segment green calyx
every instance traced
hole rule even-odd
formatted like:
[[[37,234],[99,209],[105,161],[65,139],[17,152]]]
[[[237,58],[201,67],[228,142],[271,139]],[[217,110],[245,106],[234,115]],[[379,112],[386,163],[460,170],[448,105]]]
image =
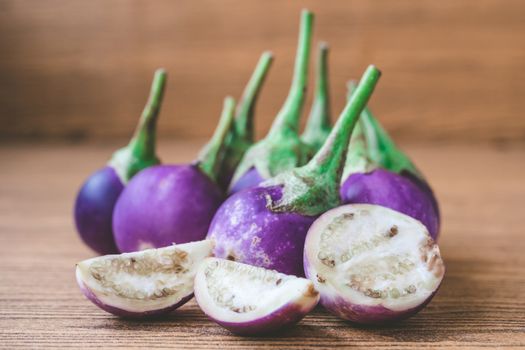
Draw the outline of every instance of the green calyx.
[[[254,166],[262,177],[268,178],[295,167],[303,165],[311,158],[313,152],[300,138],[298,134],[299,122],[304,102],[307,83],[309,59],[313,26],[313,14],[307,10],[303,10],[301,17],[300,32],[292,84],[286,101],[277,115],[267,136],[248,149],[236,170],[232,180],[232,184]]]
[[[343,181],[352,174],[357,173],[368,173],[378,168],[382,168],[397,173],[407,171],[418,177],[423,178],[421,174],[407,155],[399,149],[367,107],[365,107],[352,135],[349,147],[343,174]],[[348,87],[348,98],[350,98],[355,90],[355,82],[349,82]]]
[[[113,155],[108,164],[114,168],[123,183],[127,183],[134,175],[143,169],[161,163],[156,154],[156,125],[164,93],[167,77],[167,72],[163,69],[159,69],[155,72],[149,98],[141,116],[140,121],[131,140],[128,145],[116,151]]]
[[[327,139],[321,148],[311,160],[305,166],[285,172],[263,183],[264,187],[277,186],[282,186],[283,196],[275,202],[268,195],[267,202],[267,207],[274,212],[294,212],[308,216],[316,216],[340,204],[339,187],[349,143],[352,132],[376,85],[381,75],[380,71],[374,66],[369,66],[362,78],[359,85],[344,109]]]
[[[303,141],[312,147],[317,152],[323,144],[331,131],[330,114],[329,86],[328,79],[328,58],[329,48],[327,44],[323,42],[321,42],[318,49],[318,53],[316,77],[316,82],[314,99],[308,120],[304,131],[301,137]]]
[[[237,105],[234,122],[226,141],[224,159],[219,172],[222,187],[226,187],[240,161],[247,150],[254,143],[254,128],[253,121],[255,106],[258,97],[270,67],[273,61],[273,57],[272,53],[267,51],[262,54],[254,71],[248,83],[245,88],[241,98]]]
[[[226,97],[224,101],[222,113],[217,127],[211,139],[202,149],[199,154],[196,162],[196,166],[213,181],[217,183],[219,171],[223,161],[225,149],[225,142],[233,124],[234,116],[235,100],[231,97]]]

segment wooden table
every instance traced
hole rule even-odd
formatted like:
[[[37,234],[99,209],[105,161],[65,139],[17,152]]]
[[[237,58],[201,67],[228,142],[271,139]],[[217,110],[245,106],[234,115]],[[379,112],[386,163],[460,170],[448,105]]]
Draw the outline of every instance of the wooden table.
[[[338,319],[319,308],[288,332],[276,336],[256,338],[242,338],[231,334],[207,319],[193,301],[168,317],[154,321],[126,321],[105,313],[86,300],[78,290],[74,277],[75,262],[93,256],[76,235],[72,222],[72,204],[78,187],[86,176],[103,163],[116,145],[1,145],[0,153],[0,346],[10,349],[19,347],[66,348],[181,348],[185,347],[226,349],[254,347],[266,348],[351,347],[396,348],[525,346],[525,149],[522,145],[508,148],[481,146],[416,146],[406,147],[429,178],[436,190],[441,203],[443,222],[440,244],[447,267],[447,276],[438,294],[427,308],[413,318],[388,327],[379,328],[356,326]],[[192,159],[199,142],[162,143],[160,151],[166,161],[186,161]]]

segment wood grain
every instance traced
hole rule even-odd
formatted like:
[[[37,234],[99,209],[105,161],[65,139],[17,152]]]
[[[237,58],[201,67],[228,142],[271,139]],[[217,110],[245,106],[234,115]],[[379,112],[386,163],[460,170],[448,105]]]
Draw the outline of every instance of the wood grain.
[[[333,49],[330,56],[333,111],[337,114],[343,106],[345,81],[359,76],[370,62],[383,69],[384,75],[371,104],[393,135],[406,140],[501,141],[525,140],[524,96],[525,92],[525,2],[519,0],[413,1],[333,0],[329,2],[260,0],[192,1],[101,0],[83,1],[55,0],[0,0],[0,138],[106,138],[130,135],[145,101],[151,75],[156,67],[165,66],[170,73],[169,87],[160,125],[162,135],[173,137],[210,135],[218,118],[223,97],[228,94],[238,97],[261,52],[267,49],[274,50],[276,60],[259,103],[257,125],[259,135],[265,132],[286,96],[291,76],[300,8],[308,7],[316,12],[316,40],[327,40]]]
[[[102,164],[117,145],[37,145],[5,145],[0,148],[0,162],[4,165],[0,174],[0,348],[122,348],[201,348],[240,349],[245,348],[300,349],[317,347],[328,348],[350,347],[363,348],[437,348],[524,347],[525,342],[525,244],[523,239],[525,186],[523,181],[525,148],[498,149],[484,147],[414,146],[406,147],[433,184],[441,203],[443,222],[440,245],[447,267],[447,274],[440,291],[428,307],[415,317],[388,327],[359,327],[340,320],[319,308],[292,329],[282,334],[256,338],[243,338],[232,335],[206,318],[193,301],[168,317],[152,321],[128,321],[116,318],[100,310],[81,296],[74,279],[74,263],[93,255],[79,240],[72,225],[72,205],[77,189],[87,174]],[[161,143],[160,151],[166,161],[183,162],[193,158],[199,142]]]

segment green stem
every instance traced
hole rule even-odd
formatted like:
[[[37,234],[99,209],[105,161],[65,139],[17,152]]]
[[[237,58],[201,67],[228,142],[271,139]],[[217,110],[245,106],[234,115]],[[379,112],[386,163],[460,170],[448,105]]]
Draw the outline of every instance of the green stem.
[[[287,134],[288,132],[298,133],[299,121],[305,98],[305,94],[307,85],[309,58],[313,28],[314,14],[307,10],[303,10],[301,16],[300,31],[293,78],[292,84],[287,99],[276,117],[268,135],[270,137],[277,135]]]
[[[364,109],[352,135],[349,146],[349,152],[347,156],[347,164],[348,168],[354,167],[362,172],[367,172],[371,169],[375,168],[378,164],[383,164],[385,160],[383,155],[380,150],[379,140],[376,133],[373,129],[371,122],[372,117],[368,108],[368,105]],[[348,82],[347,87],[347,99],[349,100],[357,87],[357,82],[353,80]],[[344,180],[349,174],[347,173],[349,169],[345,166],[343,177]]]
[[[329,85],[328,80],[328,60],[329,46],[324,42],[320,42],[318,50],[318,54],[316,76],[316,83],[314,99],[308,121],[302,136],[303,140],[308,144],[313,146],[316,151],[321,147],[331,130],[330,117]]]
[[[312,173],[323,174],[323,176],[328,177],[336,181],[341,175],[351,135],[355,125],[373,92],[381,74],[379,70],[374,66],[369,66],[363,76],[357,89],[341,114],[329,137],[323,146],[310,162],[306,165]]]
[[[362,78],[358,87],[346,105],[325,143],[313,158],[303,167],[284,173],[264,184],[270,186],[281,185],[283,190],[282,198],[275,202],[269,198],[267,205],[269,209],[276,212],[291,211],[297,212],[303,215],[314,216],[340,204],[339,186],[345,161],[351,134],[362,111],[365,107],[381,75],[380,71],[374,66],[369,66]]]
[[[232,186],[251,169],[255,168],[262,178],[267,179],[284,171],[306,164],[313,154],[312,149],[301,140],[298,134],[299,121],[304,100],[307,81],[308,65],[313,23],[313,14],[307,10],[303,10],[301,17],[300,31],[293,80],[287,99],[278,114],[267,136],[250,147],[246,152],[237,166],[230,184]]]
[[[167,75],[165,69],[158,69],[155,73],[149,98],[142,113],[141,118],[134,135],[128,146],[132,154],[139,159],[155,158],[156,138],[156,125],[165,89]]]
[[[197,165],[202,172],[215,182],[217,181],[218,173],[224,157],[225,141],[233,125],[235,102],[232,97],[226,97],[224,101],[222,113],[217,127],[212,137],[206,146],[201,151],[198,157]]]
[[[238,137],[249,142],[253,142],[254,133],[253,120],[255,105],[268,71],[273,61],[273,54],[266,50],[261,56],[257,64],[256,68],[244,90],[236,109],[234,127],[236,137]]]
[[[127,146],[120,149],[114,153],[108,164],[114,168],[123,183],[127,183],[136,173],[143,169],[161,163],[156,154],[156,125],[166,86],[167,74],[164,69],[158,69],[155,72],[150,92],[149,98],[142,113],[139,123],[132,138]]]
[[[394,172],[399,173],[405,170],[410,172],[417,176],[422,178],[421,174],[406,154],[400,150],[379,122],[373,115],[367,106],[363,111],[358,124],[359,130],[356,130],[352,136],[348,158],[348,169],[345,169],[345,174],[344,178],[355,172],[367,172],[376,168],[381,167]],[[350,81],[348,85],[349,98],[355,89],[355,82]],[[363,169],[355,164],[363,164],[368,163]],[[356,158],[366,158],[365,162]]]
[[[226,148],[224,154],[224,159],[220,169],[218,182],[222,188],[227,189],[233,175],[246,151],[253,145],[254,139],[254,122],[253,124],[255,105],[259,94],[273,60],[273,56],[271,52],[267,51],[262,54],[252,75],[244,90],[241,99],[237,105],[233,127],[226,141]]]

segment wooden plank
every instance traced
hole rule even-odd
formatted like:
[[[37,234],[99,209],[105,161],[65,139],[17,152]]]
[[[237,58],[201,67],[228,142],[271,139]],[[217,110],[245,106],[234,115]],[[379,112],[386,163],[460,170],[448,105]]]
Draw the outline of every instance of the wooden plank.
[[[316,12],[316,40],[327,40],[331,45],[331,83],[335,113],[343,107],[345,80],[359,76],[368,63],[376,63],[385,73],[371,105],[396,137],[409,140],[498,141],[525,140],[525,119],[521,117],[525,87],[525,21],[523,15],[525,3],[519,0],[417,1],[393,1],[335,0],[328,2],[302,1],[294,2],[225,0],[130,1],[2,0],[0,7],[0,138],[71,138],[128,136],[133,128],[145,100],[152,72],[157,66],[165,66],[170,72],[169,86],[160,126],[162,135],[173,137],[210,135],[219,115],[222,98],[229,93],[238,97],[261,51],[269,48],[276,53],[276,60],[258,107],[257,127],[259,135],[265,132],[286,96],[291,74],[300,7],[309,7]]]
[[[525,245],[523,238],[523,201],[525,190],[522,175],[525,170],[523,147],[502,149],[461,146],[411,146],[407,148],[431,181],[440,199],[443,221],[440,245],[447,267],[446,277],[438,294],[427,308],[411,319],[386,327],[368,327],[356,326],[338,319],[319,308],[292,329],[282,334],[265,337],[245,338],[234,336],[207,319],[193,301],[168,317],[152,321],[125,321],[105,313],[83,298],[75,283],[74,263],[93,255],[78,239],[73,227],[71,212],[76,190],[87,174],[102,164],[117,145],[5,145],[0,148],[0,161],[3,165],[0,186],[0,348],[12,349],[19,348],[204,348],[237,349],[248,348],[283,349],[355,347],[360,348],[443,348],[516,347],[525,346]],[[200,142],[161,143],[160,151],[166,161],[181,162],[193,159]]]

